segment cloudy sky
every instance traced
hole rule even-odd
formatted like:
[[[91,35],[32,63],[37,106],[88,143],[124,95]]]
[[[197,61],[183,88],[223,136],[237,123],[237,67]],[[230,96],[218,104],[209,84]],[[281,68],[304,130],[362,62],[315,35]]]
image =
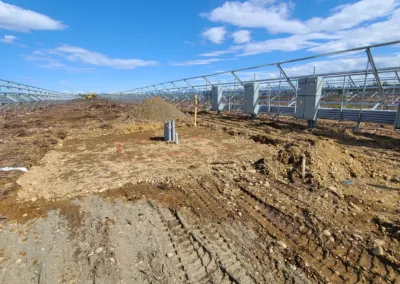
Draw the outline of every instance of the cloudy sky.
[[[221,0],[166,0],[144,1],[120,0],[113,1],[43,0],[39,1],[25,0],[0,1],[0,78],[60,91],[120,91],[160,82],[284,60],[400,39],[400,0],[301,0],[296,1],[270,0],[225,1]],[[285,70],[290,74],[309,73],[315,67],[317,72],[323,72],[366,68],[366,55],[357,53],[349,57],[328,58],[284,66]],[[400,65],[400,48],[396,46],[373,51],[378,67]],[[258,70],[257,77],[276,76],[275,70]]]

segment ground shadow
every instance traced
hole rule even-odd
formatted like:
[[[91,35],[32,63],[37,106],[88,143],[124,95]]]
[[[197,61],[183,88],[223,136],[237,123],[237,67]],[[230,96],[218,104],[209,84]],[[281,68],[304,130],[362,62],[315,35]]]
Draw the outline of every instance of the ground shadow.
[[[396,191],[400,191],[400,189],[391,187],[389,187],[381,185],[367,184],[367,185],[380,189],[385,190]]]
[[[164,141],[164,137],[150,137],[149,140],[154,141]]]

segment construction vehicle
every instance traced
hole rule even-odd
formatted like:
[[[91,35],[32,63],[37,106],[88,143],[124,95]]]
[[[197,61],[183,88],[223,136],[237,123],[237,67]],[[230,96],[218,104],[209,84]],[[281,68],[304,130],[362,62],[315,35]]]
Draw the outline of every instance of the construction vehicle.
[[[94,92],[92,92],[88,94],[80,94],[81,97],[85,99],[92,99],[97,97],[97,94]]]

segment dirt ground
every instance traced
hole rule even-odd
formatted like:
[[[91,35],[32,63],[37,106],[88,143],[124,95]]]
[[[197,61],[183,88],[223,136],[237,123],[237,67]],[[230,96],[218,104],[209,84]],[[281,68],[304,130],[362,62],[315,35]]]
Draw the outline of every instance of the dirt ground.
[[[329,121],[320,121],[317,129],[307,129],[304,122],[293,118],[261,116],[253,121],[241,114],[200,113],[198,127],[193,126],[191,113],[178,120],[179,145],[165,143],[162,139],[163,121],[140,122],[132,112],[136,106],[94,100],[75,102],[31,113],[9,114],[0,118],[0,167],[27,167],[29,172],[0,172],[0,283],[400,283],[400,134],[389,126],[363,125],[358,133],[351,132],[354,124]]]

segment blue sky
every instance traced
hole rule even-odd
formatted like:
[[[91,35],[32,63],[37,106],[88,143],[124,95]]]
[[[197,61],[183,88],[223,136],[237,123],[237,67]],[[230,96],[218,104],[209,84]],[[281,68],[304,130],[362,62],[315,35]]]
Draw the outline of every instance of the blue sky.
[[[100,0],[95,1],[61,0],[9,0],[0,2],[0,53],[1,65],[0,78],[59,91],[77,92],[82,91],[112,92],[125,90],[170,80],[211,73],[310,55],[400,39],[400,0],[303,0],[299,1],[269,0],[228,1],[222,0],[161,0],[149,1],[117,0],[113,2]],[[342,58],[319,62],[306,62],[301,65],[286,66],[289,74],[316,68],[320,71],[348,68],[357,69],[366,64],[365,55],[354,58]],[[378,66],[400,65],[399,48],[386,48],[376,53]]]

